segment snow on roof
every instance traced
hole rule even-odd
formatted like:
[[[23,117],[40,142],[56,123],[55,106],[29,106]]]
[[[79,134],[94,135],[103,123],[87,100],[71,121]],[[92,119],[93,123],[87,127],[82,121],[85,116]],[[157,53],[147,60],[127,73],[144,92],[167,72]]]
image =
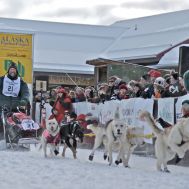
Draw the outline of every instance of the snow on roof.
[[[95,67],[86,64],[86,60],[94,59],[100,57],[115,60],[140,58],[143,57],[155,57],[160,53],[182,42],[189,38],[188,30],[189,32],[189,10],[175,12],[128,20],[117,22],[109,26],[103,26],[63,23],[27,20],[0,18],[0,28],[1,32],[24,33],[30,33],[34,34],[34,50],[33,55],[34,71],[58,72],[81,73],[92,74]]]
[[[95,58],[115,40],[125,29],[117,27],[101,26],[88,25],[74,24],[69,24],[53,22],[36,21],[28,20],[10,19],[4,18],[0,18],[0,29],[4,31],[22,33],[34,33],[34,71],[45,70],[43,71],[51,72],[52,68],[58,72],[61,71],[66,71],[70,73],[83,73],[90,74],[94,73],[94,67],[92,66],[86,65],[86,60]]]
[[[124,57],[129,59],[137,57],[154,55],[155,56],[164,51],[178,44],[183,41],[187,40],[189,37],[188,30],[189,32],[189,26],[188,28],[178,29],[168,30],[170,31],[148,33],[139,35],[135,35],[128,37],[126,35],[121,38],[120,40],[116,41],[106,54],[106,58],[107,57],[111,59],[119,58],[123,58]]]
[[[189,38],[188,32],[189,30],[189,23],[188,19],[189,15],[189,10],[180,11],[163,14],[133,19],[120,21],[114,23],[110,26],[122,27],[127,29],[121,39],[117,40],[111,47],[106,54],[106,58],[115,59],[121,58],[130,59],[137,57],[146,56],[151,56],[156,55],[169,48],[176,45],[185,40]]]
[[[185,10],[184,10],[172,12],[161,14],[143,17],[125,20],[118,21],[112,24],[111,26],[118,27],[123,27],[131,30],[130,35],[132,35],[133,34],[132,29],[136,30],[137,31],[138,29],[139,34],[144,33],[152,32],[156,31],[160,31],[171,28],[175,28],[179,26],[184,26],[184,25],[189,23],[188,20],[189,13],[189,9]]]

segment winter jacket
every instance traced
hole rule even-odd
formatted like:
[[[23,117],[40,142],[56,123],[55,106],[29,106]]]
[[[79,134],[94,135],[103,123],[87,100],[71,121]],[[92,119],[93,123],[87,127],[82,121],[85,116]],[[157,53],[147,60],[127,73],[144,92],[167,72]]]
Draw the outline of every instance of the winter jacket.
[[[69,98],[66,94],[65,97],[60,98],[60,97],[57,98],[53,106],[53,110],[54,109],[58,111],[58,114],[57,115],[51,114],[53,115],[50,115],[49,119],[55,118],[60,125],[61,122],[64,118],[64,114],[66,110],[69,112],[71,112],[73,108],[72,105],[72,103],[70,97]]]
[[[29,101],[29,90],[27,85],[21,78],[20,80],[21,84],[20,85],[20,91],[17,97],[7,96],[6,97],[3,93],[2,95],[3,87],[4,76],[3,76],[1,77],[0,78],[0,107],[4,105],[6,105],[6,106],[11,108],[12,109],[16,109],[17,106],[19,106],[21,101],[23,102],[24,100],[27,104]]]

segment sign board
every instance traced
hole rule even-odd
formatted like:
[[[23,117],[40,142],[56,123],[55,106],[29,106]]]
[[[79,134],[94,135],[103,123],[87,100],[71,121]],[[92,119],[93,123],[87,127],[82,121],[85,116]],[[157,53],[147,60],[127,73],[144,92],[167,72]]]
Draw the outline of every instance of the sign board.
[[[76,75],[69,75],[69,77],[66,75],[49,75],[49,84],[54,84],[58,85],[56,84],[62,85],[60,84],[71,85],[75,85],[75,83],[78,85],[83,85],[90,86],[88,85],[93,86],[94,84],[94,76],[86,76],[78,75],[74,74]]]
[[[40,90],[44,91],[47,91],[47,81],[36,80],[36,91],[42,91]]]
[[[32,84],[32,76],[33,78],[32,69],[32,34],[16,34],[4,33],[0,33],[0,74],[1,76],[6,74],[9,67],[12,61],[16,63],[17,65],[19,74],[26,83],[31,84]]]

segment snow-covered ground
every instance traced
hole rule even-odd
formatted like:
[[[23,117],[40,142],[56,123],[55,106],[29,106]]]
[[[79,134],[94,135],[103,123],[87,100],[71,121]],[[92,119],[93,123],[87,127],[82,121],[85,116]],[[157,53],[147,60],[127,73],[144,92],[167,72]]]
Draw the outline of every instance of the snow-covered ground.
[[[139,189],[154,189],[152,188],[161,189],[189,189],[189,168],[179,166],[169,165],[170,173],[156,172],[155,165],[156,160],[154,158],[132,155],[130,163],[131,168],[125,168],[121,165],[117,166],[115,165],[109,166],[107,162],[103,160],[103,152],[99,150],[96,153],[93,162],[88,161],[88,155],[90,154],[90,150],[84,149],[78,149],[78,154],[77,152],[78,159],[74,160],[69,149],[66,152],[67,157],[63,159],[60,155],[53,158],[44,158],[42,152],[32,146],[31,151],[14,151],[8,150],[4,151],[0,151],[0,189],[74,189]],[[114,160],[116,155],[114,154]]]

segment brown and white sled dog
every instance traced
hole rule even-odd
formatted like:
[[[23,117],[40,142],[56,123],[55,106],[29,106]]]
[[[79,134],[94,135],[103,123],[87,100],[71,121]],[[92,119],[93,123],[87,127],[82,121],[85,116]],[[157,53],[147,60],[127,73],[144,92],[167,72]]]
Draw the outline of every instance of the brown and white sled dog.
[[[59,152],[58,153],[60,140],[60,135],[59,130],[60,132],[59,126],[56,120],[57,119],[49,119],[51,120],[46,120],[46,128],[43,132],[41,138],[41,146],[42,148],[44,153],[44,157],[47,157],[47,146],[51,147],[50,148],[50,154],[51,156],[55,153],[56,156]]]
[[[185,153],[189,148],[189,118],[181,118],[181,119],[176,125],[163,129],[158,128],[155,121],[149,112],[145,111],[141,111],[139,116],[141,120],[145,120],[148,123],[156,137],[155,146],[155,153],[157,158],[157,162],[156,166],[158,171],[162,171],[161,167],[162,167],[163,164],[163,171],[168,172],[169,172],[168,168],[167,167],[167,162],[175,157],[176,154],[178,154],[179,158],[183,158],[185,154]],[[181,143],[185,142],[184,143],[184,144]]]

